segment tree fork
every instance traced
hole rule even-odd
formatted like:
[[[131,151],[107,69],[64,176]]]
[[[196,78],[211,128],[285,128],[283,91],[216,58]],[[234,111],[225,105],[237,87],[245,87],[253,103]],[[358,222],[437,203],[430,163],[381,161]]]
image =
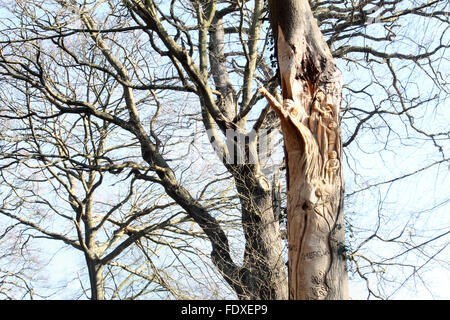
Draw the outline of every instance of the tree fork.
[[[269,15],[274,37],[282,91],[283,103],[278,102],[263,87],[259,90],[268,100],[280,119],[285,143],[286,153],[288,196],[287,200],[289,261],[288,265],[289,289],[289,299],[315,299],[348,299],[348,283],[345,256],[343,207],[342,206],[344,186],[341,167],[342,152],[339,123],[339,117],[342,98],[342,76],[312,14],[308,1],[304,0],[269,0]]]

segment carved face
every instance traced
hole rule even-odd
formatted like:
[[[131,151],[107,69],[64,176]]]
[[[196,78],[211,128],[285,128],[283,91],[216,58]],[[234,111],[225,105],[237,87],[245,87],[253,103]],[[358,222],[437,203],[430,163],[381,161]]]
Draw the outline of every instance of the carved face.
[[[322,191],[319,187],[317,190],[316,188],[315,195],[319,198],[321,198],[323,194],[322,195]]]
[[[325,95],[323,91],[319,90],[316,94],[315,96],[317,101],[321,102],[325,99]]]
[[[310,208],[314,207],[314,205],[318,202],[319,198],[319,197],[316,193],[317,188],[316,187],[315,185],[310,184],[306,184],[306,185],[303,191],[304,195],[304,199],[307,201]]]
[[[333,130],[337,128],[337,123],[335,121],[331,121],[328,126],[329,129]]]
[[[329,159],[335,159],[337,158],[337,154],[336,151],[331,151],[330,153],[329,151],[328,157],[329,155]]]

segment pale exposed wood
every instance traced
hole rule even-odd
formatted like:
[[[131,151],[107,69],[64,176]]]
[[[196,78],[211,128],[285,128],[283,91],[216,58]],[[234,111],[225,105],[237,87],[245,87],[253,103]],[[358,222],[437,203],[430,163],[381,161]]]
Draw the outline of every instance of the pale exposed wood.
[[[341,252],[344,245],[344,234],[342,204],[343,183],[341,165],[341,147],[339,121],[342,85],[341,74],[335,65],[330,51],[313,17],[307,1],[301,0],[269,1],[270,16],[276,43],[276,48],[283,99],[282,105],[263,88],[259,89],[280,118],[287,153],[288,181],[288,201],[287,206],[288,220],[289,266],[289,299],[348,299],[346,266],[344,256]]]

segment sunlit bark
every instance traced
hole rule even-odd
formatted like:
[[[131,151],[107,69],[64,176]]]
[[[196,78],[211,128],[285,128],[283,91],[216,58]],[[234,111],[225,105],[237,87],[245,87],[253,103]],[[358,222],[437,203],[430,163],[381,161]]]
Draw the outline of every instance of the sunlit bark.
[[[268,99],[280,119],[285,143],[287,167],[288,191],[287,213],[288,217],[289,269],[289,299],[346,299],[348,295],[345,255],[342,201],[343,197],[343,183],[341,167],[341,147],[339,121],[342,89],[342,77],[338,68],[311,12],[308,1],[298,0],[277,1],[273,0],[269,2],[270,18],[274,35],[282,90],[283,102],[279,102],[264,89],[260,90]]]

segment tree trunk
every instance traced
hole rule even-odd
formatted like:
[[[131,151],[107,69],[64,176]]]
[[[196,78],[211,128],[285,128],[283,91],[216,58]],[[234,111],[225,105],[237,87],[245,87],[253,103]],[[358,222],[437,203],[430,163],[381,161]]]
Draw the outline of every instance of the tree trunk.
[[[339,122],[339,116],[342,97],[342,77],[338,68],[312,14],[307,0],[269,0],[269,15],[275,40],[283,100],[282,105],[263,88],[259,91],[264,94],[280,119],[286,148],[288,198],[287,202],[289,257],[288,271],[289,285],[289,299],[348,299],[347,273],[345,258],[344,229],[342,204],[344,187],[341,166],[341,146]]]
[[[246,241],[243,266],[241,268],[241,279],[244,292],[239,297],[240,299],[251,300],[286,300],[288,297],[288,287],[286,269],[283,259],[281,242],[280,229],[278,218],[274,216],[270,184],[266,177],[262,175],[257,178],[249,169],[249,165],[241,167],[240,174],[235,174],[236,180],[236,184],[241,202],[242,210],[242,221],[244,233]]]
[[[98,261],[86,256],[86,260],[88,268],[89,278],[90,280],[91,300],[104,300],[104,285],[103,270],[104,266]]]

